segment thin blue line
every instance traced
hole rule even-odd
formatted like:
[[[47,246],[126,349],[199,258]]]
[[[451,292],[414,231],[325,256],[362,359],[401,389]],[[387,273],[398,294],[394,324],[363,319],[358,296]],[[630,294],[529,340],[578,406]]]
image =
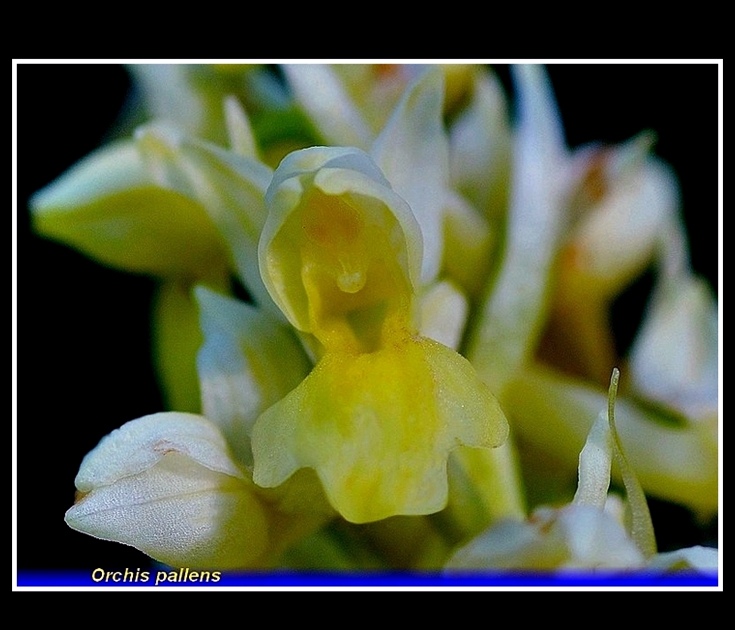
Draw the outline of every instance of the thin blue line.
[[[175,586],[220,587],[391,587],[563,587],[567,586],[588,587],[718,587],[718,577],[716,573],[647,574],[567,573],[560,575],[502,573],[484,574],[477,573],[448,575],[432,573],[311,573],[289,572],[235,573],[210,573],[195,580],[187,580],[179,573],[169,570],[149,569],[147,576],[141,572],[136,575],[116,575],[117,580],[93,579],[91,571],[80,572],[21,571],[17,575],[17,587],[149,587],[156,586],[157,577],[161,583],[157,587]],[[160,581],[159,571],[175,581]]]

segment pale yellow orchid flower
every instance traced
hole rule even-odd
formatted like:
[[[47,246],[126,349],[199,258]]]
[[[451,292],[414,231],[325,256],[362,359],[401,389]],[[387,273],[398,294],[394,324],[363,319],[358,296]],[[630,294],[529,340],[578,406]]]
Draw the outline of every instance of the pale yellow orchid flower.
[[[716,305],[689,271],[683,235],[675,217],[678,191],[670,169],[651,155],[648,135],[616,148],[568,149],[549,81],[537,64],[512,69],[518,103],[513,126],[498,78],[483,67],[285,65],[273,72],[235,67],[134,67],[156,120],[92,156],[33,200],[37,229],[111,265],[164,279],[155,312],[161,374],[173,412],[136,419],[106,438],[84,461],[77,480],[78,500],[66,515],[69,526],[93,536],[130,544],[165,564],[226,570],[269,566],[439,568],[489,568],[662,568],[712,565],[712,553],[699,549],[657,555],[642,491],[711,516],[717,509]],[[653,261],[658,262],[662,281],[631,350],[624,395],[618,402],[619,438],[604,420],[592,422],[606,398],[600,385],[562,373],[572,364],[586,378],[606,377],[615,355],[607,313],[611,300]],[[292,136],[285,125],[269,145],[242,106],[243,94],[227,87],[253,88],[266,119],[296,112],[303,123]],[[535,467],[550,479],[560,470],[566,485],[554,498],[571,496],[578,469],[577,494],[568,506],[538,507],[545,479],[537,483]],[[626,486],[637,525],[625,523],[616,497],[608,494],[611,477]],[[622,442],[643,489],[624,466],[610,466]],[[278,76],[278,94],[255,84]],[[232,297],[238,281],[247,292],[248,304]],[[332,146],[302,147],[311,134]],[[560,351],[548,351],[558,333],[567,334]]]
[[[308,372],[311,366],[298,341],[285,325],[243,303],[199,286],[196,293],[200,308],[204,341],[198,363],[205,416],[178,412],[162,412],[134,420],[107,436],[85,458],[76,479],[77,500],[64,519],[74,529],[102,539],[131,545],[164,564],[181,567],[227,570],[273,566],[284,551],[334,517],[314,475],[305,470],[275,490],[262,489],[253,483],[250,435],[256,417],[295,386]]]
[[[291,154],[278,166],[266,196],[269,212],[259,246],[261,273],[271,296],[295,328],[313,339],[319,359],[313,371],[291,394],[262,414],[253,427],[254,481],[265,487],[278,486],[301,467],[314,467],[333,506],[349,521],[367,522],[399,514],[427,514],[444,508],[448,498],[446,464],[450,451],[461,444],[491,449],[505,440],[508,426],[497,402],[463,357],[438,343],[419,335],[414,313],[416,288],[421,276],[421,232],[409,206],[392,188],[370,156],[357,149],[315,147]]]

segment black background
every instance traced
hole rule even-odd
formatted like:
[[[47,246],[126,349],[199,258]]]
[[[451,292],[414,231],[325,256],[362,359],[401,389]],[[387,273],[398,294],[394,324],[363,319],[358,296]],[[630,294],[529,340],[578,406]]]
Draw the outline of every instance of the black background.
[[[39,238],[31,232],[27,208],[27,198],[103,142],[130,86],[123,67],[109,64],[45,65],[22,63],[17,67],[17,274],[17,556],[18,569],[92,569],[148,566],[148,558],[135,550],[73,532],[63,522],[63,514],[74,501],[74,479],[83,456],[105,435],[129,420],[164,409],[151,365],[149,345],[150,307],[155,281],[106,268],[62,245]],[[716,291],[718,273],[718,66],[714,64],[553,64],[549,68],[570,147],[593,141],[621,142],[647,128],[657,132],[656,153],[673,165],[679,177],[694,269],[708,278]],[[711,526],[701,531],[681,507],[651,503],[660,549],[709,542],[717,535]],[[499,68],[502,79],[507,82],[507,68]],[[679,525],[670,528],[672,516]]]

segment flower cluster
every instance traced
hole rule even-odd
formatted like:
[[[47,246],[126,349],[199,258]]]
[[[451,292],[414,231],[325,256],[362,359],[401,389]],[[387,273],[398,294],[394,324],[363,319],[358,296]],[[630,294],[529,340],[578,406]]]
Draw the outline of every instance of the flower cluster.
[[[77,499],[65,516],[70,527],[99,538],[125,543],[168,565],[207,569],[396,567],[462,570],[597,568],[640,569],[717,568],[717,550],[694,548],[658,555],[645,496],[662,498],[710,518],[718,509],[717,307],[709,288],[690,269],[675,176],[654,153],[647,132],[619,146],[567,147],[548,78],[540,65],[513,67],[516,117],[511,121],[504,86],[486,66],[379,66],[365,65],[199,66],[150,64],[129,67],[139,93],[134,127],[93,153],[32,198],[35,230],[111,266],[160,279],[155,321],[160,382],[171,410],[130,421],[106,437],[83,461],[76,479]],[[609,322],[611,303],[645,270],[653,267],[657,278],[647,313],[627,356],[617,356]],[[624,364],[620,395],[616,365]]]

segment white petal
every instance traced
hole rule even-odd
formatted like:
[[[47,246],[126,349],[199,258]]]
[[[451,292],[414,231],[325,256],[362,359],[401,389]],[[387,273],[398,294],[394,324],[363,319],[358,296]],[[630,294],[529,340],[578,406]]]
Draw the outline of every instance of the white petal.
[[[612,461],[613,445],[606,413],[601,413],[593,424],[579,457],[578,480],[578,486],[574,499],[575,503],[595,506],[601,508],[605,507],[610,480],[610,474]]]
[[[524,65],[513,68],[519,95],[518,99],[519,121],[514,140],[512,186],[504,258],[493,290],[478,314],[479,321],[468,342],[468,357],[495,392],[501,392],[505,382],[525,360],[532,349],[544,318],[548,300],[550,276],[564,222],[562,210],[568,163],[559,116],[547,77],[540,66]]]
[[[217,424],[227,438],[239,460],[248,466],[252,465],[250,438],[252,426],[259,415],[297,386],[309,372],[311,365],[297,339],[286,326],[245,303],[215,293],[203,287],[198,287],[195,292],[200,308],[201,325],[204,336],[204,342],[198,354],[197,363],[201,386],[203,412],[205,416]]]
[[[693,420],[707,420],[717,415],[718,397],[718,314],[715,299],[706,283],[702,280],[692,276],[685,276],[664,284],[656,293],[631,351],[631,374],[634,387],[645,396],[681,411]]]
[[[143,417],[127,423],[104,438],[95,449],[85,457],[75,480],[76,487],[82,492],[88,492],[99,486],[109,485],[124,477],[135,475],[152,467],[168,452],[178,452],[213,471],[244,479],[244,474],[231,460],[226,442],[217,428],[205,418],[192,414],[176,412],[162,412]]]
[[[550,568],[555,565],[557,554],[552,553],[550,558],[540,549],[538,532],[534,526],[524,521],[508,519],[499,522],[456,551],[446,564],[447,571],[507,569],[540,568]]]
[[[232,150],[239,155],[257,160],[259,156],[256,143],[250,123],[249,119],[244,109],[236,97],[230,96],[225,99],[224,104],[225,120]]]
[[[125,140],[112,143],[90,154],[48,186],[35,194],[31,200],[32,215],[35,227],[41,234],[64,242],[105,263],[125,270],[155,274],[166,277],[200,277],[225,268],[226,261],[223,244],[215,227],[201,205],[175,191],[163,189],[156,185],[133,142]]]
[[[592,506],[572,504],[558,511],[549,537],[557,537],[569,550],[569,558],[563,565],[568,568],[604,568],[619,569],[640,567],[644,560],[643,555],[620,523],[603,510]]]
[[[716,572],[719,566],[719,554],[717,548],[712,548],[700,546],[696,546],[658,554],[650,559],[647,568],[656,570],[660,569],[668,572],[683,571]]]
[[[443,73],[440,68],[431,68],[408,88],[396,110],[372,147],[371,154],[386,176],[395,191],[407,201],[420,225],[424,244],[422,271],[422,283],[430,283],[436,276],[440,267],[443,244],[442,223],[442,212],[449,180],[448,138],[443,125],[443,109],[444,87]]]
[[[606,295],[614,295],[644,269],[652,260],[662,234],[675,219],[678,208],[678,190],[674,174],[668,166],[652,157],[638,166],[628,170],[611,182],[609,189],[599,204],[586,214],[571,236],[576,262],[590,282],[606,286]]]
[[[641,567],[644,559],[621,525],[601,509],[589,506],[571,504],[560,509],[540,508],[534,512],[529,521],[501,521],[457,551],[447,564],[447,569],[455,571],[466,569],[562,570],[571,569],[620,569]]]
[[[481,211],[492,218],[505,211],[511,153],[511,137],[507,105],[502,86],[496,75],[483,70],[475,71],[471,100],[453,123],[450,132],[450,165],[453,184]]]
[[[82,496],[67,512],[65,520],[72,528],[99,538],[116,541],[133,546],[161,562],[175,566],[198,568],[225,569],[257,566],[268,545],[267,520],[250,483],[231,459],[223,438],[214,426],[202,417],[178,413],[160,413],[130,422],[108,436],[83,461],[76,483]]]
[[[462,292],[449,281],[443,281],[435,284],[426,290],[420,299],[421,323],[419,330],[421,335],[435,340],[450,348],[457,350],[461,341],[469,308],[468,301]]]
[[[298,103],[307,113],[327,144],[343,146],[367,147],[372,137],[369,127],[347,93],[339,76],[328,65],[308,64],[283,64],[282,69]]]
[[[212,144],[189,138],[169,127],[158,124],[140,128],[135,135],[150,170],[159,185],[177,191],[202,205],[227,245],[232,263],[254,300],[261,306],[280,316],[264,287],[257,265],[257,244],[266,216],[264,195],[272,174],[271,169],[258,161],[222,149]]]

